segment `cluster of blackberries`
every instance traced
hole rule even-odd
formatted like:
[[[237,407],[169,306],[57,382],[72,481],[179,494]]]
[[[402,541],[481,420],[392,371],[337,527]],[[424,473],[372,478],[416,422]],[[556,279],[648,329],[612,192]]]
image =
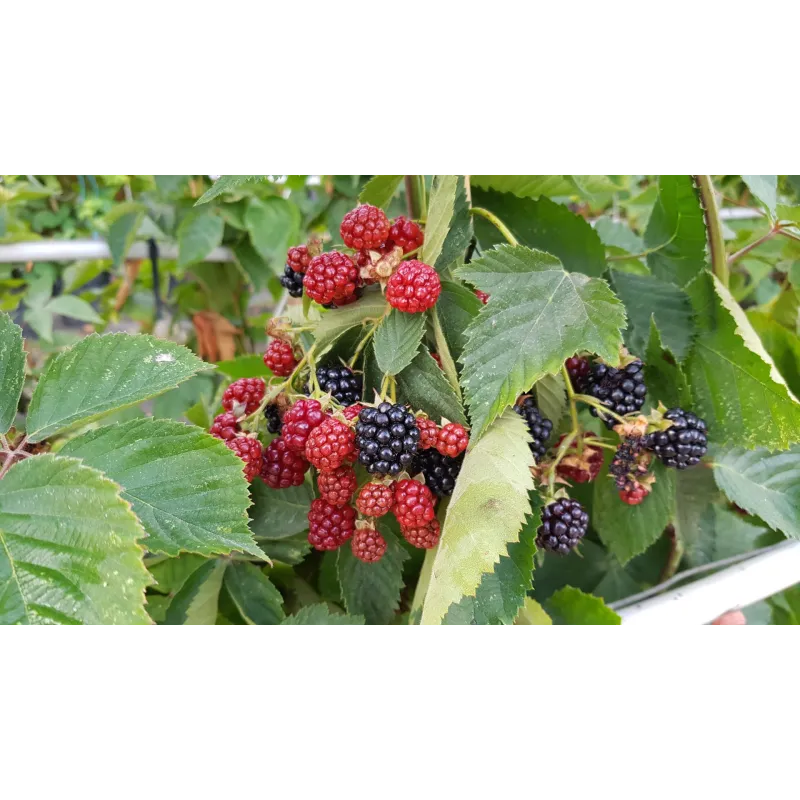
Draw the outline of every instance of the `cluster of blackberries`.
[[[412,474],[418,471],[424,475],[426,484],[435,495],[442,497],[452,495],[456,480],[460,472],[464,457],[463,453],[455,457],[446,456],[433,448],[420,450],[410,471]]]
[[[349,406],[360,401],[362,393],[362,378],[345,365],[328,365],[316,367],[316,378],[321,390],[332,395],[337,402],[344,406]],[[304,393],[310,394],[310,388],[307,383],[304,388]]]
[[[645,446],[657,455],[667,467],[673,467],[681,470],[697,464],[706,453],[708,442],[706,433],[707,429],[705,421],[691,412],[678,408],[671,408],[664,414],[664,418],[671,421],[672,425],[666,431],[657,431],[646,436]]]
[[[420,434],[415,417],[405,406],[384,402],[373,408],[363,408],[359,414],[355,429],[359,461],[370,474],[387,475],[396,475],[411,465],[418,451]]]
[[[584,380],[583,386],[579,386],[579,390],[594,397],[616,414],[622,416],[640,410],[643,406],[647,391],[644,379],[643,363],[638,359],[619,369],[600,363],[593,364],[588,376]],[[617,420],[592,407],[591,413],[605,422],[606,426],[611,429],[618,424]]]

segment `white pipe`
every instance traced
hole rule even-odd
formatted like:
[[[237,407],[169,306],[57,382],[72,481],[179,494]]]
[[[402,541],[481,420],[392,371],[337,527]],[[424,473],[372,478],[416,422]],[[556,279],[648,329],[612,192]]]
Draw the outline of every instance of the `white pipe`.
[[[737,219],[752,219],[764,217],[764,213],[757,209],[740,207],[726,207],[719,210],[719,217],[724,220]]]
[[[112,260],[111,252],[106,242],[102,240],[52,240],[29,241],[10,244],[0,244],[0,263],[19,263],[51,261]],[[224,262],[233,262],[234,258],[230,249],[225,247],[217,247],[208,254],[203,261]],[[133,242],[126,257],[132,259],[145,259],[149,257],[146,242]],[[165,260],[175,260],[178,256],[178,245],[170,243],[159,243],[159,256]]]
[[[624,624],[673,625],[688,625],[709,623],[727,611],[742,608],[779,592],[800,582],[800,541],[787,541],[781,545],[713,575],[674,590],[635,603],[617,611]]]

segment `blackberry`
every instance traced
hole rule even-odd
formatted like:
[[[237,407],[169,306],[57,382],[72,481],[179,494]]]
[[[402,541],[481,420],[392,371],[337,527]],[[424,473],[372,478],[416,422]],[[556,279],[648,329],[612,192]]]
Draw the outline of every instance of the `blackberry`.
[[[515,405],[514,410],[524,418],[533,441],[529,445],[532,453],[536,457],[537,462],[543,458],[547,449],[546,443],[552,432],[553,425],[551,421],[543,417],[532,397],[525,397],[521,404]]]
[[[646,473],[646,466],[639,463],[640,458],[643,448],[644,442],[642,437],[626,437],[619,444],[609,467],[609,474],[614,477],[617,488],[621,491],[632,491],[636,483],[637,477]]]
[[[352,405],[360,401],[362,393],[362,378],[344,365],[329,365],[316,367],[316,377],[322,391],[331,394],[334,399],[343,406]],[[303,390],[305,394],[310,394],[310,388],[307,383]]]
[[[267,421],[267,428],[269,433],[277,434],[281,433],[282,423],[277,405],[273,404],[268,404],[264,410],[264,415]]]
[[[411,464],[418,451],[420,434],[413,414],[403,405],[382,402],[375,408],[365,408],[360,412],[355,428],[359,462],[364,466],[370,474],[385,475],[397,475]]]
[[[537,532],[536,546],[554,553],[565,554],[570,552],[586,534],[588,526],[588,515],[577,501],[566,498],[556,500],[545,507],[542,513],[542,523]]]
[[[280,283],[288,292],[291,297],[300,298],[303,293],[303,286],[304,274],[295,271],[291,265],[287,264],[284,269],[284,274],[280,279]]]
[[[667,467],[674,467],[681,470],[697,464],[707,451],[706,422],[691,412],[678,408],[671,408],[664,415],[665,419],[672,421],[671,427],[664,431],[657,431],[646,436],[645,447],[656,454]]]
[[[574,356],[566,360],[565,364],[573,387],[578,392],[583,392],[588,378],[591,372],[591,366],[589,360],[584,357]]]
[[[646,392],[642,362],[637,359],[621,369],[615,368],[602,363],[592,365],[591,373],[587,376],[584,392],[596,398],[615,413],[620,416],[640,410],[644,403]],[[613,418],[605,415],[592,406],[591,413],[603,421],[610,430],[619,423]]]
[[[416,459],[414,472],[420,471],[424,476],[426,484],[435,495],[442,497],[451,495],[464,460],[464,452],[454,458],[440,454],[435,448],[419,451]]]

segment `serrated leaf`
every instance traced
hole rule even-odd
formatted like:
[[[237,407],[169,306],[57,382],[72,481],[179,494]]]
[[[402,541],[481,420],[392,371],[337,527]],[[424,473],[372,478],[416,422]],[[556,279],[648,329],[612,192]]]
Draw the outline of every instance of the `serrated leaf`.
[[[399,606],[400,594],[403,584],[403,563],[410,557],[401,545],[396,534],[388,528],[385,520],[380,520],[377,525],[387,544],[387,549],[381,560],[373,564],[366,564],[355,557],[349,544],[340,548],[337,552],[336,564],[338,577],[346,610],[351,614],[364,616],[367,624],[378,625],[388,624],[394,616]]]
[[[800,441],[800,406],[762,345],[744,313],[728,291],[715,276],[705,272],[686,287],[696,315],[698,334],[693,348],[684,364],[694,400],[694,411],[707,421],[709,440],[716,443],[747,447],[760,445],[772,449],[784,449],[794,442]]]
[[[684,546],[687,556],[691,559],[694,552],[701,549],[699,544],[704,523],[704,517],[710,514],[712,507],[724,499],[715,482],[712,470],[704,468],[696,468],[677,472],[675,476],[675,511],[673,522],[675,532]]]
[[[461,284],[453,281],[442,281],[442,290],[436,308],[449,349],[454,360],[459,361],[467,341],[465,332],[469,324],[482,308],[482,303],[472,290]]]
[[[186,553],[177,557],[171,558],[167,557],[147,567],[156,582],[148,588],[150,593],[155,592],[167,595],[174,596],[191,574],[203,564],[207,563],[208,559],[202,556]]]
[[[693,314],[689,298],[683,290],[673,284],[664,282],[650,275],[637,275],[610,269],[610,284],[625,306],[628,318],[628,327],[625,334],[625,344],[632,353],[644,353],[650,336],[651,321],[654,317],[664,347],[680,360],[684,358],[690,347],[694,331]]]
[[[509,544],[506,552],[500,558],[493,571],[483,574],[474,596],[465,596],[458,602],[451,605],[441,624],[512,624],[526,600],[526,596],[532,585],[532,577],[536,548],[535,544],[536,532],[541,522],[539,496],[532,492],[532,514],[527,518],[517,541]]]
[[[558,428],[558,424],[567,408],[568,404],[564,379],[561,373],[553,375],[547,375],[541,378],[535,385],[537,405],[542,415],[553,423],[554,430]]]
[[[304,483],[299,486],[280,490],[271,489],[261,480],[252,482],[251,489],[253,504],[250,510],[252,530],[257,539],[272,540],[284,539],[306,530],[308,526],[308,512],[314,496],[310,483]]]
[[[595,223],[594,228],[603,244],[609,247],[616,247],[633,254],[642,253],[645,249],[644,240],[638,235],[625,223],[612,220],[607,217],[602,217]]]
[[[349,330],[368,322],[380,320],[389,308],[388,303],[380,292],[368,292],[356,303],[325,312],[314,328],[315,346],[318,354],[322,354],[328,348],[343,334]]]
[[[166,612],[165,625],[216,625],[219,604],[219,598],[227,563],[221,559],[210,559],[190,574],[172,600]]]
[[[220,245],[224,231],[224,222],[221,217],[205,209],[189,212],[177,229],[177,235],[179,247],[178,268],[184,268],[190,265],[204,260],[212,250]]]
[[[258,182],[264,179],[265,176],[250,175],[236,176],[231,175],[229,176],[220,176],[208,190],[199,198],[195,204],[197,206],[208,202],[225,192],[233,191],[248,182]]]
[[[435,265],[442,251],[449,229],[454,210],[456,193],[458,186],[458,176],[436,175],[433,180],[425,230],[425,239],[423,244],[421,260],[426,264]]]
[[[641,554],[656,541],[673,518],[675,503],[674,470],[668,470],[658,460],[652,469],[656,479],[651,492],[641,504],[629,507],[620,498],[614,481],[604,473],[595,481],[592,512],[592,524],[603,543],[623,565],[635,556]]]
[[[290,243],[296,239],[301,222],[300,211],[294,204],[283,198],[275,196],[262,199],[255,198],[251,200],[245,215],[245,223],[255,250],[265,259],[275,259],[281,264],[285,263],[286,252]]]
[[[286,618],[281,624],[288,625],[361,625],[365,624],[364,617],[359,615],[351,616],[345,614],[331,613],[326,604],[317,604],[304,607],[296,613]]]
[[[488,303],[467,329],[468,344],[463,353],[462,385],[470,407],[474,436],[480,436],[500,412],[545,375],[558,372],[566,359],[580,350],[587,350],[612,363],[618,363],[621,330],[625,324],[625,309],[604,281],[577,273],[567,273],[555,257],[543,252],[504,245],[486,253],[479,259],[457,270],[458,275],[492,296]]]
[[[519,625],[552,625],[552,620],[539,603],[531,597],[526,597],[523,605],[519,612],[514,624]]]
[[[581,625],[621,625],[621,618],[611,609],[606,606],[600,598],[585,593],[571,586],[566,586],[554,594],[547,603],[547,608],[552,608],[556,615],[556,624]]]
[[[432,308],[429,315],[434,336],[434,342],[442,369],[460,402],[462,401],[458,371],[454,360],[449,348],[440,319],[439,318],[437,308]]]
[[[448,507],[430,582],[423,607],[421,624],[439,624],[453,603],[459,603],[463,597],[475,596],[483,575],[494,571],[498,561],[512,543],[519,541],[526,515],[530,514],[529,491],[533,489],[533,480],[530,473],[533,457],[528,446],[529,438],[522,417],[508,409],[468,451]]]
[[[60,295],[47,302],[43,310],[53,314],[60,314],[77,320],[95,324],[103,324],[104,320],[89,303],[74,295]]]
[[[439,366],[424,346],[408,367],[396,376],[398,396],[415,409],[425,411],[431,419],[438,421],[444,417],[453,422],[458,422],[464,426],[468,425],[463,408],[450,384]]]
[[[660,279],[683,287],[707,267],[706,258],[706,229],[703,211],[691,176],[671,175],[660,175],[658,196],[645,232],[644,241],[647,249],[659,248],[647,256],[647,262],[653,274]]]
[[[800,339],[797,335],[763,312],[755,311],[747,311],[747,317],[753,328],[795,397],[800,396]]]
[[[231,562],[225,571],[224,585],[242,617],[250,625],[266,625],[279,624],[286,617],[283,608],[283,598],[261,569],[254,565],[246,562]]]
[[[243,475],[241,460],[221,442],[202,430],[172,420],[145,418],[90,431],[68,442],[61,451],[105,473],[122,487],[122,497],[130,502],[148,534],[146,545],[149,551],[175,556],[181,551],[205,555],[228,554],[235,550],[264,557],[248,527],[248,484]]]
[[[752,193],[766,208],[773,219],[776,217],[777,201],[777,175],[742,175],[741,177]]]
[[[248,237],[233,246],[232,251],[235,259],[242,272],[255,289],[260,290],[266,288],[269,278],[275,274],[265,259],[256,250]]]
[[[732,502],[749,512],[758,516],[773,528],[792,538],[800,539],[800,446],[796,445],[785,451],[772,454],[762,447],[754,450],[733,449],[716,457],[714,464],[714,477],[719,487]]]
[[[233,381],[243,378],[262,377],[268,377],[272,375],[271,371],[264,363],[263,356],[259,355],[243,355],[232,359],[218,362],[216,366],[218,370]]]
[[[531,198],[535,199],[541,196],[567,196],[575,193],[576,187],[570,176],[556,175],[530,176],[505,175],[495,176],[472,175],[470,179],[471,186],[513,194],[520,198]]]
[[[0,482],[0,624],[145,624],[150,621],[144,609],[144,590],[151,580],[142,562],[143,551],[137,540],[145,535],[129,506],[119,495],[118,487],[102,474],[74,459],[47,454],[30,458],[14,465]]]
[[[546,252],[559,259],[568,272],[578,272],[594,277],[601,277],[606,269],[605,250],[597,233],[583,217],[573,213],[566,207],[543,197],[538,200],[520,199],[512,196],[478,191],[473,192],[473,204],[490,209],[509,227],[521,244],[530,248]],[[502,243],[506,240],[495,227],[482,217],[476,217],[474,223],[478,237],[484,247]]]
[[[692,567],[711,563],[756,550],[759,538],[768,532],[767,528],[750,521],[734,511],[715,505],[707,505],[705,511],[698,521],[698,526],[685,548],[684,557],[688,566]]]
[[[259,540],[262,547],[272,561],[276,561],[293,566],[301,563],[311,552],[312,546],[308,541],[307,534],[305,532],[278,540],[266,539]]]
[[[13,322],[8,314],[1,312],[0,317],[0,433],[5,434],[10,428],[14,421],[23,386],[26,356],[23,347],[22,329]]]
[[[28,412],[27,427],[30,442],[37,442],[61,432],[79,423],[86,423],[111,411],[131,406],[167,391],[200,371],[213,368],[199,359],[185,347],[144,334],[115,333],[103,335],[92,334],[71,348],[61,353],[49,362],[33,394]]]
[[[383,208],[388,205],[398,188],[403,179],[402,175],[396,176],[375,176],[366,183],[359,196],[360,203],[370,204],[379,207]]]
[[[389,314],[383,318],[374,336],[373,345],[375,357],[381,371],[385,374],[395,376],[412,362],[418,351],[425,329],[426,315],[422,313],[406,313],[393,308]]]
[[[445,238],[441,251],[433,265],[437,271],[441,273],[453,265],[462,262],[468,245],[473,235],[472,217],[470,211],[470,205],[466,190],[465,176],[458,176],[452,216],[449,225],[449,229]]]
[[[691,394],[684,373],[674,356],[663,347],[658,329],[653,319],[651,319],[650,328],[650,335],[644,360],[646,381],[648,392],[646,404],[654,408],[661,402],[669,408],[679,406],[683,407],[691,405]]]

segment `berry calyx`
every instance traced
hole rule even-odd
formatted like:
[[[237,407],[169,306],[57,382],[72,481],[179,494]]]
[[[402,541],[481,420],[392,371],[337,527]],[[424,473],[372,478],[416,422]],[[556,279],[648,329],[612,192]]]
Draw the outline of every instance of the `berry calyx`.
[[[357,403],[361,399],[362,389],[362,377],[354,373],[351,369],[344,365],[329,365],[325,366],[317,366],[316,371],[317,382],[323,392],[331,394],[334,399],[342,405],[347,406]],[[304,391],[309,392],[308,384],[304,387]]]
[[[437,435],[436,448],[441,454],[449,457],[454,458],[466,450],[469,442],[469,436],[463,426],[457,423],[448,423],[439,430]]]
[[[256,411],[264,397],[265,391],[265,381],[261,378],[242,378],[229,385],[222,396],[222,405],[225,410],[233,413],[237,416],[248,415]]]
[[[567,498],[556,500],[544,507],[542,514],[542,523],[537,531],[536,546],[554,553],[566,554],[570,552],[586,534],[588,527],[588,515],[578,501]]]
[[[288,449],[300,454],[304,454],[307,440],[310,432],[324,421],[328,417],[322,410],[320,402],[312,399],[301,399],[285,412],[283,419],[282,437],[286,442]]]
[[[359,414],[355,429],[359,461],[370,474],[383,475],[397,475],[411,464],[418,450],[420,434],[415,418],[405,406],[382,402],[375,408],[364,408]]]
[[[483,305],[487,304],[490,297],[491,296],[481,290],[475,289],[474,294],[476,295]]]
[[[265,364],[277,377],[287,377],[291,375],[298,363],[294,353],[294,349],[291,343],[283,340],[276,339],[272,339],[269,344],[263,358]]]
[[[309,433],[305,448],[305,456],[308,461],[321,472],[330,472],[337,469],[346,461],[353,459],[355,455],[355,433],[349,426],[337,419],[329,417]]]
[[[245,476],[248,481],[252,481],[260,472],[262,459],[262,445],[257,439],[244,436],[241,436],[225,441],[226,446],[234,452],[245,463],[243,468]]]
[[[392,307],[407,313],[420,313],[433,307],[438,300],[441,290],[441,283],[438,275],[432,267],[417,260],[410,260],[402,263],[389,279],[386,288],[386,299]]]
[[[352,210],[345,215],[340,226],[340,234],[347,247],[356,250],[376,250],[385,243],[389,235],[390,225],[385,213],[382,209],[368,204],[363,204]]]
[[[288,248],[287,257],[287,264],[294,272],[302,274],[306,271],[311,261],[312,257],[306,244]]]
[[[672,421],[672,425],[664,431],[657,431],[647,436],[644,443],[645,447],[656,454],[667,467],[672,467],[682,470],[697,464],[707,451],[707,427],[705,421],[694,414],[681,408],[672,408],[664,413],[664,419]]]
[[[536,458],[537,462],[543,458],[547,449],[547,442],[552,432],[552,422],[541,414],[533,397],[526,396],[514,406],[514,410],[525,419],[532,440],[529,445],[531,451]]]
[[[215,417],[209,432],[213,436],[224,441],[234,439],[241,430],[238,424],[237,417],[233,413],[227,412]]]
[[[420,433],[419,444],[419,448],[422,450],[436,447],[439,430],[439,426],[432,420],[428,418],[421,417],[417,419],[417,426]]]
[[[574,356],[566,360],[565,365],[567,370],[573,387],[577,392],[583,392],[591,371],[591,365],[588,359],[584,357]]]
[[[275,434],[281,432],[282,422],[279,409],[277,404],[269,403],[264,410],[264,415],[267,422],[267,426],[268,432]]]
[[[556,467],[556,474],[562,478],[578,483],[584,483],[592,481],[596,478],[602,467],[604,459],[602,449],[592,445],[592,440],[596,438],[591,432],[583,433],[582,451],[578,442],[574,441],[567,450],[565,455]],[[561,436],[556,446],[558,449],[566,435]]]
[[[336,550],[355,533],[356,510],[350,506],[334,506],[322,499],[316,499],[312,501],[308,517],[309,527],[308,540],[315,549],[322,551]]]
[[[647,497],[650,492],[650,488],[637,482],[634,486],[628,489],[621,489],[619,492],[620,499],[625,503],[631,506],[638,505]]]
[[[408,254],[412,251],[421,247],[424,241],[424,234],[419,225],[403,216],[399,216],[394,221],[390,228],[387,241],[384,246],[387,250],[394,246],[398,246],[402,248],[404,254]]]
[[[320,495],[323,499],[332,505],[339,506],[347,504],[351,499],[357,487],[357,481],[355,472],[351,466],[341,466],[329,472],[321,472],[318,477],[317,483]]]
[[[284,267],[284,272],[280,279],[280,283],[288,292],[291,297],[300,298],[303,293],[303,273],[297,272],[288,264]]]
[[[637,359],[619,369],[601,363],[593,364],[589,375],[585,382],[584,391],[601,402],[616,414],[622,416],[642,409],[646,395],[642,360]],[[607,428],[612,429],[617,425],[618,421],[592,406],[591,413],[606,423]]]
[[[420,451],[415,462],[416,468],[424,475],[426,484],[434,494],[441,497],[448,496],[452,494],[465,457],[463,453],[455,458],[443,455],[435,449]],[[414,473],[414,467],[410,472]]]
[[[356,558],[365,563],[374,563],[380,560],[386,552],[387,544],[383,536],[373,527],[358,527],[355,532],[352,539],[351,544],[352,551]]]
[[[359,281],[358,268],[349,256],[341,252],[333,251],[318,255],[312,259],[306,271],[303,281],[304,290],[311,299],[322,305],[334,303],[338,306],[344,305],[355,300],[356,291]]]
[[[401,533],[408,543],[415,547],[423,549],[432,549],[437,545],[439,540],[441,531],[439,521],[435,518],[424,525],[401,528]]]
[[[434,497],[430,489],[425,485],[412,479],[405,479],[396,483],[394,489],[394,506],[392,510],[400,525],[401,529],[408,528],[416,528],[425,525],[435,518]]]
[[[291,450],[282,436],[272,441],[264,453],[260,474],[265,483],[273,489],[284,489],[303,484],[305,474],[310,465],[304,457]]]
[[[360,491],[356,499],[356,507],[361,514],[368,517],[378,518],[383,516],[391,510],[394,504],[394,492],[393,485],[375,482],[371,482],[364,485]]]

